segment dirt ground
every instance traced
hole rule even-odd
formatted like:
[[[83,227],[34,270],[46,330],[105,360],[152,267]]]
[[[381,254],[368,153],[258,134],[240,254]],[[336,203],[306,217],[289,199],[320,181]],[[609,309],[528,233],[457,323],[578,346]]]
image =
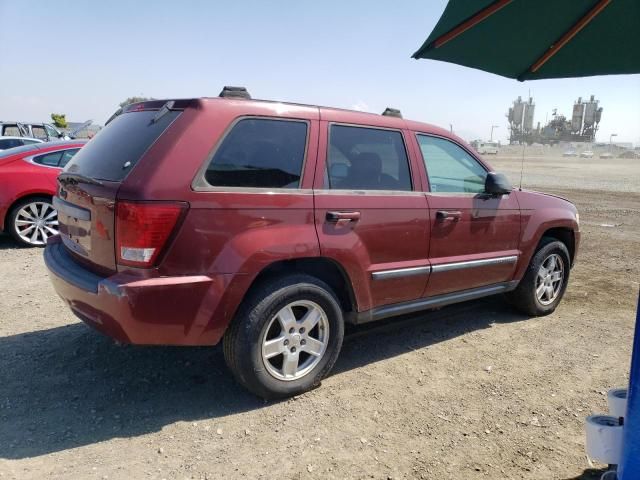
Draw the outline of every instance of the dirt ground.
[[[18,249],[8,237],[0,238],[0,479],[43,479],[156,479],[278,478],[435,479],[596,479],[602,465],[589,465],[584,452],[584,417],[606,409],[606,389],[626,385],[640,273],[640,160],[563,159],[557,156],[532,156],[525,159],[524,185],[566,196],[577,204],[581,216],[582,244],[565,299],[553,316],[530,319],[514,312],[498,297],[357,329],[351,328],[334,371],[317,390],[284,402],[262,402],[238,387],[226,369],[220,348],[162,348],[119,346],[77,321],[55,295],[46,275],[40,250]],[[511,158],[500,154],[491,162],[518,184],[521,158],[515,152]]]

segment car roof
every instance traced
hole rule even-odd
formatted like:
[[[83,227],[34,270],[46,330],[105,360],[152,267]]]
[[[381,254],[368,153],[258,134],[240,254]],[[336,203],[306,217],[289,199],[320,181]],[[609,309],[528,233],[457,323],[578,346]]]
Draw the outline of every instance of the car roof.
[[[274,100],[235,98],[231,97],[202,97],[200,98],[172,99],[165,99],[140,102],[126,106],[123,113],[135,111],[136,107],[145,104],[159,108],[167,102],[173,101],[183,106],[192,106],[197,108],[216,107],[242,109],[243,104],[248,110],[260,109],[273,112],[277,116],[282,116],[283,107],[293,115],[297,112],[304,112],[308,115],[317,114],[318,119],[331,122],[352,124],[386,128],[407,129],[419,132],[441,136],[451,139],[468,146],[466,141],[447,130],[431,124],[410,120],[395,116],[331,107],[291,102],[285,102]]]

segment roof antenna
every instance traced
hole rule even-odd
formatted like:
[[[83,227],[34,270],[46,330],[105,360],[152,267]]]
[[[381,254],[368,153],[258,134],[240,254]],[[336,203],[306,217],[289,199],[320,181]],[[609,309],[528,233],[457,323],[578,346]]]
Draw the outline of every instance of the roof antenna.
[[[522,146],[521,168],[521,169],[519,185],[519,191],[522,191],[523,170],[524,166],[524,160],[525,154],[526,142],[523,141]]]

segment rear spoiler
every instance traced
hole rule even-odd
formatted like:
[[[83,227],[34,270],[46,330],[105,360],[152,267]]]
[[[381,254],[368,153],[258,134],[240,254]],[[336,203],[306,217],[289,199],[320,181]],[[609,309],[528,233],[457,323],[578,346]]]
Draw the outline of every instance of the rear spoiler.
[[[163,107],[169,110],[176,111],[180,111],[190,107],[196,106],[198,102],[198,99],[180,99],[176,100],[149,100],[131,104],[118,108],[110,118],[105,122],[105,126],[118,116],[124,113],[143,111],[157,111],[163,109]]]

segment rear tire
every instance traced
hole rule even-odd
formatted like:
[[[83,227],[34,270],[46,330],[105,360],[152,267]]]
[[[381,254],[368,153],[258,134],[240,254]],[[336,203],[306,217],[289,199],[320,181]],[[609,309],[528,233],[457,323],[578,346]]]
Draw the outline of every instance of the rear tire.
[[[340,351],[344,335],[344,325],[342,311],[335,295],[325,283],[311,276],[298,274],[270,280],[256,287],[244,301],[224,337],[224,352],[226,363],[239,383],[256,395],[266,399],[284,398],[302,393],[318,386],[334,365]]]
[[[22,247],[42,247],[46,245],[47,239],[51,236],[58,234],[58,223],[57,214],[52,205],[51,199],[47,197],[32,197],[19,201],[14,205],[9,214],[6,221],[6,230]]]
[[[523,278],[516,289],[506,295],[509,302],[520,311],[531,316],[541,316],[550,314],[556,309],[564,294],[568,283],[570,272],[570,256],[565,244],[553,238],[544,237],[540,243],[536,252],[533,256]]]

